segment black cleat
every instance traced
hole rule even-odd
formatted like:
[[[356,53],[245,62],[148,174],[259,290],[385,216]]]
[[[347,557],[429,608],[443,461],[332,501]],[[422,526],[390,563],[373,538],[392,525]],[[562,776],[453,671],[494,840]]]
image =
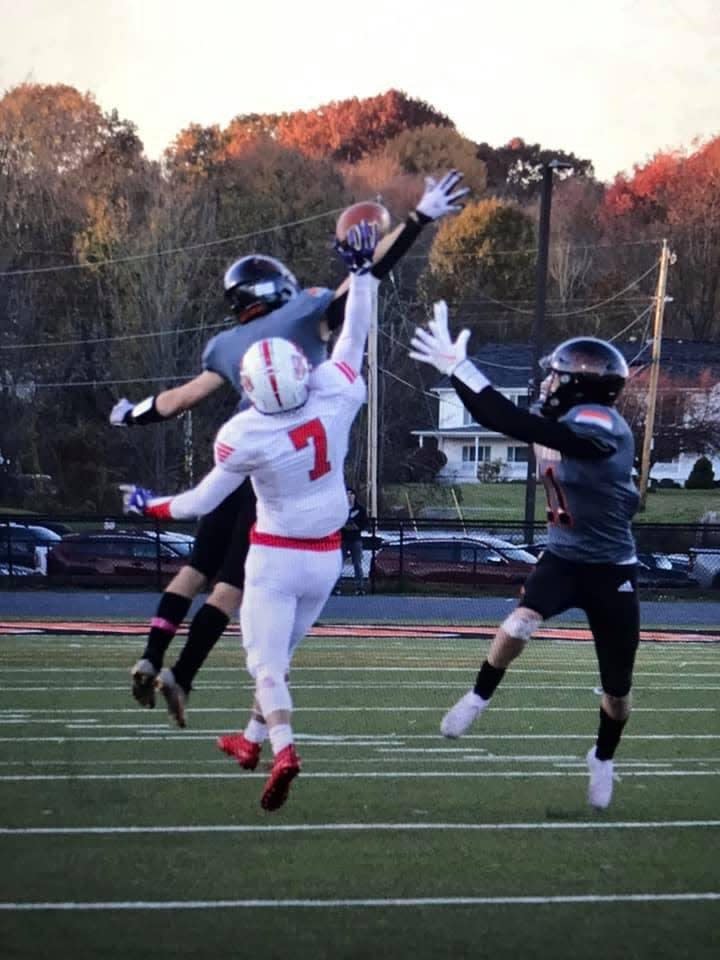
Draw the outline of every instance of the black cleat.
[[[154,708],[155,704],[155,682],[158,672],[152,663],[147,659],[142,658],[136,663],[131,670],[132,682],[132,694],[135,700],[142,706],[148,708]]]

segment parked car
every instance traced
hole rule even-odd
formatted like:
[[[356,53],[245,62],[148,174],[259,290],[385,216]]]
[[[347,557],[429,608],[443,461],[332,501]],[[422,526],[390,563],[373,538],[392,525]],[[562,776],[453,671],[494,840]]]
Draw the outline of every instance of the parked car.
[[[689,551],[690,565],[690,574],[699,584],[702,589],[711,589],[720,588],[720,549],[707,547],[691,547]]]
[[[195,536],[172,531],[162,531],[157,535],[160,541],[174,549],[185,557],[189,557],[192,552],[195,540]],[[156,537],[155,531],[149,530],[143,530],[143,534],[154,541]]]
[[[638,553],[638,585],[642,587],[659,588],[665,587],[674,588],[685,588],[698,587],[698,580],[689,575],[688,571],[674,566],[672,560],[667,555],[659,553]]]
[[[532,570],[537,559],[529,553],[497,538],[441,537],[410,537],[382,545],[376,552],[373,570],[375,576],[381,578],[396,578],[403,576],[411,580],[427,582],[449,582],[471,585],[501,585],[522,583]]]
[[[165,583],[177,573],[188,559],[184,549],[187,543],[168,542],[164,534],[157,540],[153,534],[147,532],[97,531],[65,535],[53,548],[48,557],[48,578],[57,582],[73,583],[85,585],[112,585],[153,586]]]
[[[6,563],[0,562],[0,578],[7,577],[28,577],[37,576],[37,571],[28,567],[20,565],[12,564],[12,567]]]
[[[34,569],[36,565],[36,548],[40,547],[49,550],[62,540],[61,535],[44,526],[12,522],[2,522],[0,526],[0,563],[9,565]]]

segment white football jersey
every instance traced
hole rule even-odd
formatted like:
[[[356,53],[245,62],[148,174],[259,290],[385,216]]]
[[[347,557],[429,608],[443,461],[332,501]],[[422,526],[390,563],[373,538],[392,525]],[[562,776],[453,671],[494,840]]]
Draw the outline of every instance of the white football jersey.
[[[252,408],[235,415],[219,430],[214,447],[215,465],[224,470],[249,475],[257,497],[257,530],[262,533],[298,538],[322,538],[339,530],[346,521],[348,510],[344,470],[351,426],[366,397],[365,381],[346,363],[329,360],[316,367],[310,375],[308,400],[300,409],[286,413],[265,415]]]

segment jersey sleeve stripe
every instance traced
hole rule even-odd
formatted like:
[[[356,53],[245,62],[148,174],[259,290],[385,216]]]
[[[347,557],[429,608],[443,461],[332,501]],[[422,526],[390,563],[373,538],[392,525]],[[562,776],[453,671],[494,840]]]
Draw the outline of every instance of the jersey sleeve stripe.
[[[608,430],[612,430],[613,426],[612,416],[599,411],[586,410],[578,413],[574,418],[573,422],[596,425]]]
[[[223,443],[217,442],[215,446],[216,459],[222,463],[234,452],[234,448]]]
[[[345,361],[340,361],[335,363],[335,365],[346,377],[350,383],[353,383],[357,377],[356,373],[349,364]]]

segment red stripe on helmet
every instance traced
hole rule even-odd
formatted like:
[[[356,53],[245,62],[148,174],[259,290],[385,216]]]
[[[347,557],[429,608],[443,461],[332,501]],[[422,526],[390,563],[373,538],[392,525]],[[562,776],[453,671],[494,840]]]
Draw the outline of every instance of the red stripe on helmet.
[[[276,377],[273,371],[271,354],[270,349],[270,345],[268,339],[261,341],[261,347],[268,375],[269,381],[279,407],[282,408],[283,406],[279,391]]]

